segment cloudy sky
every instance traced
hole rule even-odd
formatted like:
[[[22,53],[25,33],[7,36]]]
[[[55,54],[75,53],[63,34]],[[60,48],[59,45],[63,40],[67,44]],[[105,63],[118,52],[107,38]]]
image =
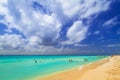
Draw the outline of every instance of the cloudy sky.
[[[14,55],[12,54],[21,55],[53,55],[86,55],[91,54],[89,55],[98,54],[96,55],[105,54],[120,54],[120,0],[0,0],[0,55]]]

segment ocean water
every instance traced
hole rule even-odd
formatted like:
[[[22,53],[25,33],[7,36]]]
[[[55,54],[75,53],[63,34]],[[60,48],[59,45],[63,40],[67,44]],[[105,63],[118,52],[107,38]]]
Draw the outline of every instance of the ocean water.
[[[43,76],[58,72],[73,68],[82,66],[83,65],[87,64],[91,62],[95,62],[94,61],[102,59],[108,57],[106,56],[101,56],[103,57],[97,56],[0,56],[0,80],[30,80],[34,78],[39,76]]]

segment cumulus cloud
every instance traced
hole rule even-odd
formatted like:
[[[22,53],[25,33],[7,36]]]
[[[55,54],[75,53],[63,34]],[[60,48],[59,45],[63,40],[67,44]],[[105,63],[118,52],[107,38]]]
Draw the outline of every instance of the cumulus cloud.
[[[90,16],[100,12],[103,11],[107,11],[105,10],[109,9],[109,6],[111,2],[107,0],[100,0],[102,1],[94,0],[88,0],[90,1],[86,0],[74,0],[76,1],[71,0],[67,1],[69,0],[64,1],[66,0],[61,0],[57,1],[60,2],[64,13],[65,15],[71,17],[75,15],[79,15],[80,18],[86,18],[90,17]]]
[[[38,53],[45,54],[43,53],[49,54],[53,53],[58,52],[59,49],[54,47],[55,46],[49,46],[39,45],[38,47],[38,42],[36,41],[39,41],[38,38],[33,36],[30,40],[28,40],[24,39],[21,35],[11,34],[3,34],[5,35],[0,35],[0,53],[3,53],[3,51],[6,55],[8,53],[12,54],[16,54],[17,53],[19,55],[23,53],[23,54],[27,54],[28,55],[33,54],[38,55]],[[49,53],[46,53],[47,52]]]
[[[109,6],[111,2],[107,0],[99,0],[101,1],[95,0],[91,0],[87,1],[89,0],[84,0],[81,6],[82,6],[82,16],[80,17],[85,18],[87,18],[91,16],[96,14],[97,13],[104,11],[105,11],[110,8],[109,7]]]
[[[21,35],[11,34],[3,34],[5,35],[0,35],[0,45],[1,49],[17,49],[18,47],[18,49],[22,47],[24,44],[25,46],[25,39],[23,39]]]
[[[78,43],[84,39],[85,39],[88,27],[85,26],[82,22],[83,21],[78,21],[74,22],[74,23],[69,29],[67,33],[67,37],[69,40],[64,43],[70,44],[77,43]]]
[[[71,4],[73,3],[72,0],[70,0],[70,4],[68,4],[66,0],[65,4],[63,0],[60,0],[60,1],[63,5],[62,4],[63,11],[65,14],[66,15],[69,17],[69,16],[71,17],[75,16],[73,17],[77,17],[77,20],[73,22],[73,25],[71,26],[70,27],[68,30],[66,37],[68,38],[68,40],[64,42],[61,43],[64,44],[73,44],[78,43],[85,39],[87,36],[86,34],[88,33],[88,29],[90,24],[88,23],[92,22],[92,21],[100,12],[105,11],[109,9],[109,6],[111,2],[106,0],[100,0],[102,1],[94,0],[90,1],[86,0],[77,0],[75,4]],[[87,19],[87,23],[89,24],[84,24],[84,19]],[[98,34],[100,33],[97,31],[95,34],[97,33]],[[71,11],[75,11],[77,13],[75,13]],[[76,7],[73,7],[74,6]],[[70,12],[72,13],[69,13]]]
[[[68,0],[70,1],[66,0],[58,0],[58,1],[61,5],[62,8],[65,15],[69,17],[73,17],[76,13],[77,15],[76,11],[77,13],[80,9],[80,0],[72,1],[74,0]]]
[[[22,33],[28,38],[30,38],[32,36],[37,36],[44,44],[44,40],[46,39],[50,39],[53,43],[59,36],[59,33],[61,25],[61,21],[60,23],[58,19],[57,21],[57,17],[56,14],[52,13],[51,15],[40,13],[42,12],[36,11],[34,10],[32,6],[32,2],[30,1],[26,2],[25,0],[22,0],[18,2],[13,0],[9,0],[7,4],[6,4],[8,12],[5,13],[11,17],[12,15],[12,18],[10,19],[6,17],[6,22],[10,23],[10,26],[8,26],[9,28],[13,27],[20,31]]]
[[[111,1],[105,0],[90,0],[92,1],[84,0],[45,0],[47,1],[41,0],[1,0],[0,3],[0,15],[4,16],[4,18],[2,19],[0,19],[0,22],[7,25],[8,29],[5,31],[9,31],[11,32],[13,28],[14,28],[19,31],[22,35],[14,34],[9,34],[1,35],[0,38],[1,38],[0,45],[1,43],[0,47],[5,46],[10,46],[11,48],[15,48],[21,46],[23,46],[23,48],[29,51],[32,48],[34,48],[33,51],[39,51],[46,47],[45,51],[47,51],[48,48],[49,50],[51,45],[51,50],[55,51],[59,50],[54,46],[59,45],[61,45],[61,43],[67,44],[74,44],[79,43],[87,37],[86,35],[88,32],[89,24],[84,24],[84,20],[82,19],[89,19],[88,23],[90,21],[92,21],[89,18],[94,15],[98,15],[100,12],[108,10]],[[67,38],[67,40],[59,42],[58,41],[59,38],[61,38],[60,36],[60,32],[61,32],[63,27],[69,27],[66,35],[65,35]],[[72,26],[67,26],[66,24],[70,23],[71,20],[73,24],[70,25]],[[17,41],[19,42],[17,44],[13,43],[15,42]],[[21,38],[23,34],[25,38]],[[5,41],[7,43],[2,43]],[[9,41],[7,40],[12,39]],[[14,40],[15,37],[15,41]]]

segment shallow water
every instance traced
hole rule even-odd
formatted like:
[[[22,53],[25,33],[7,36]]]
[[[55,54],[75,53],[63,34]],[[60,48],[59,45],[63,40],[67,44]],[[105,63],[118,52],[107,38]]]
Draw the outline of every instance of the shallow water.
[[[0,56],[0,80],[30,80],[30,79],[38,76],[42,76],[47,75],[53,73],[54,73],[65,70],[76,67],[78,67],[91,62],[102,59],[103,58],[108,57],[106,56],[101,57],[97,56]]]

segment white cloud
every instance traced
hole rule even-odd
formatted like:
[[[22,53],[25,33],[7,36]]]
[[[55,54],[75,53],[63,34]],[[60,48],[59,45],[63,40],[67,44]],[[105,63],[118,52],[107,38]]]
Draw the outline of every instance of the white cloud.
[[[103,27],[112,27],[118,24],[120,24],[120,21],[118,21],[119,16],[116,16],[107,21],[103,24]]]
[[[7,12],[7,9],[5,7],[6,2],[7,4],[7,0],[1,0],[0,3],[0,14],[3,14]]]
[[[85,26],[82,22],[83,21],[78,21],[74,22],[74,23],[70,28],[67,33],[67,37],[69,40],[64,43],[70,44],[77,43],[78,43],[84,39],[86,38],[86,34],[87,34],[88,27]]]
[[[98,31],[96,31],[92,34],[96,35],[100,33],[101,32],[97,30]]]
[[[4,48],[2,49],[8,49],[6,48],[10,49],[13,49],[23,47],[24,44],[25,46],[25,39],[22,38],[21,35],[11,34],[3,34],[5,35],[0,35],[0,47]]]
[[[89,17],[100,12],[104,11],[109,9],[110,1],[106,0],[100,0],[102,1],[96,0],[74,0],[76,1],[72,0],[37,0],[1,0],[0,3],[0,15],[4,15],[5,16],[4,20],[0,20],[0,21],[8,26],[8,29],[5,31],[10,31],[11,33],[11,29],[14,28],[16,29],[26,37],[26,39],[21,38],[20,35],[12,34],[10,36],[14,38],[15,37],[19,44],[16,44],[8,41],[8,43],[4,44],[0,43],[2,47],[3,46],[8,44],[9,47],[10,43],[12,47],[16,47],[21,45],[22,44],[24,48],[29,50],[33,48],[34,48],[33,51],[38,50],[39,51],[44,48],[40,46],[49,46],[52,44],[53,44],[57,43],[57,40],[60,36],[60,32],[62,28],[62,26],[69,23],[69,21],[75,18],[79,19],[76,21],[73,20],[73,25],[69,28],[66,36],[68,39],[68,40],[64,42],[67,44],[73,44],[78,43],[85,39],[88,36],[86,36],[89,25],[90,24],[86,25],[83,22],[83,18],[89,19]],[[36,11],[33,7],[33,2],[37,2],[38,4],[37,9]],[[53,45],[52,50],[53,50],[57,51],[57,49]],[[7,38],[9,38],[8,36],[3,35],[1,35],[5,37],[7,43]],[[59,45],[62,42],[58,43]]]
[[[79,20],[74,22],[73,24],[69,29],[66,36],[68,39],[67,41],[62,42],[62,44],[71,44],[78,43],[85,39],[87,36],[86,36],[88,28],[89,28],[89,22],[93,22],[91,21],[95,18],[90,16],[94,15],[98,15],[100,12],[105,11],[109,9],[109,4],[110,6],[111,1],[105,0],[97,1],[99,0],[90,0],[92,1],[84,0],[78,0],[75,2],[74,2],[71,0],[69,2],[69,3],[66,1],[60,0],[63,11],[65,15],[69,17],[74,17],[72,16],[76,17],[76,15],[78,19],[81,19]],[[87,25],[84,24],[83,21],[84,18],[88,19]],[[99,33],[97,30],[97,34]]]
[[[99,0],[101,1],[97,0],[88,0],[90,1],[86,0],[74,0],[76,1],[72,0],[59,0],[57,1],[61,4],[64,14],[69,17],[74,17],[72,16],[79,15],[81,19],[82,18],[86,18],[90,17],[90,16],[100,12],[103,11],[105,11],[109,9],[109,4],[110,6],[111,1],[105,0]]]
[[[16,52],[18,56],[20,53],[20,55],[24,53],[25,54],[30,54],[28,55],[32,54],[36,54],[38,53],[45,54],[43,53],[49,54],[53,53],[58,52],[59,49],[54,47],[55,46],[50,46],[38,45],[38,41],[39,41],[38,37],[33,36],[28,40],[27,40],[23,38],[22,37],[21,35],[11,34],[3,34],[5,35],[0,35],[0,53],[10,54],[8,53],[12,54],[16,54]],[[46,53],[47,52],[49,53]]]
[[[31,3],[32,5],[32,2],[31,1],[25,2],[25,0],[18,1],[10,0],[7,4],[9,12],[6,12],[6,16],[7,15],[11,18],[6,17],[6,22],[10,23],[11,27],[10,25],[9,28],[13,27],[20,31],[24,35],[28,38],[32,37],[30,36],[35,36],[39,37],[42,41],[43,43],[44,41],[45,38],[50,38],[53,43],[59,36],[59,32],[61,27],[61,23],[57,18],[56,14],[52,13],[51,15],[45,14],[40,13],[39,11],[35,11],[32,7]]]
[[[75,0],[77,1],[71,0],[58,0],[59,4],[60,3],[62,8],[65,15],[69,17],[73,17],[76,13],[77,15],[77,13],[80,9],[80,0]]]
[[[87,18],[90,17],[90,16],[100,12],[105,11],[109,9],[110,1],[106,0],[91,0],[87,1],[89,0],[84,0],[84,4],[80,5],[84,8],[81,8],[84,10],[81,11],[82,15],[81,17],[83,18]]]
[[[85,47],[89,45],[84,44],[74,44],[74,46],[81,47]]]
[[[38,43],[42,43],[41,39],[39,37],[35,36],[31,36],[29,39],[28,45],[31,46],[39,46]]]

